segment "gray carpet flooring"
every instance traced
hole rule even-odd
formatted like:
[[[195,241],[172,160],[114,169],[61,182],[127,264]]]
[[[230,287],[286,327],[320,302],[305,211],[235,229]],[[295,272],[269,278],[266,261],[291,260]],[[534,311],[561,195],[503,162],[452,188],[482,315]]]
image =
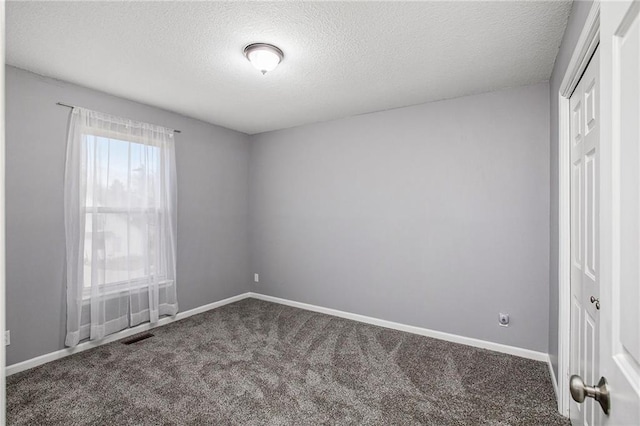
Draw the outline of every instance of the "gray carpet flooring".
[[[329,424],[404,425],[569,425],[568,421],[557,414],[552,386],[546,364],[521,358],[437,340],[253,299],[244,300],[155,329],[155,337],[130,345],[115,342],[7,377],[7,419],[9,425],[306,425]]]

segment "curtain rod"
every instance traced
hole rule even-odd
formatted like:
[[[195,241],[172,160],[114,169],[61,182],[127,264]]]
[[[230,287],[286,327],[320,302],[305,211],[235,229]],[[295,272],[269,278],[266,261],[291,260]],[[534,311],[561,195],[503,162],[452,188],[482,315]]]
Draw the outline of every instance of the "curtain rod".
[[[59,102],[57,102],[56,105],[57,105],[73,109],[76,106],[66,104]],[[176,133],[182,133],[181,131],[176,129],[171,129]]]

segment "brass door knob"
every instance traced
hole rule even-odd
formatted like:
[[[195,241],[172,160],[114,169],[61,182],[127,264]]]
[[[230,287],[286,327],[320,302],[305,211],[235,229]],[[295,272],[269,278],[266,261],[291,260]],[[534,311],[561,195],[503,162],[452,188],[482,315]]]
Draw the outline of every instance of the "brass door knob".
[[[598,401],[604,413],[608,415],[610,411],[610,394],[607,385],[606,379],[602,376],[597,386],[587,386],[579,375],[572,375],[570,379],[570,392],[572,397],[576,402],[580,403],[584,402],[585,398],[588,397],[593,398]]]

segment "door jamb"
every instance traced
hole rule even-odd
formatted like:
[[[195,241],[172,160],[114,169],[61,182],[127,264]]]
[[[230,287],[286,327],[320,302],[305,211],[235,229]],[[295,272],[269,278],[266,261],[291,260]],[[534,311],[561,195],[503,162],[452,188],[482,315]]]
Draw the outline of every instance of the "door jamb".
[[[5,132],[6,128],[5,109],[5,66],[6,48],[5,37],[0,42],[0,60],[3,64],[0,73],[0,332],[3,338],[0,341],[0,375],[0,425],[4,426],[6,423],[6,381],[5,372],[6,346],[4,342],[4,335],[6,328],[6,323],[5,314],[6,310],[5,295],[5,192],[5,141],[6,137]],[[3,0],[0,5],[0,32],[4,37],[6,26],[6,14],[5,3]]]
[[[568,385],[570,372],[570,309],[571,299],[570,276],[570,248],[571,244],[570,209],[570,97],[577,85],[600,41],[600,0],[594,0],[583,28],[568,65],[558,93],[559,135],[559,242],[558,277],[559,292],[558,345],[558,411],[565,416],[569,417],[569,389]]]

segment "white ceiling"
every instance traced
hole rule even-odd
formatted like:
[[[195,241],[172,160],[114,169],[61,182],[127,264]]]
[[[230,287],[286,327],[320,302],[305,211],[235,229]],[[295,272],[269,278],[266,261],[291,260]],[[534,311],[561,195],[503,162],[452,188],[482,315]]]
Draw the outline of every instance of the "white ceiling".
[[[250,134],[514,86],[548,81],[572,4],[568,1],[532,2],[278,2],[51,2],[7,2],[7,62],[14,66],[176,112]],[[263,76],[243,57],[242,47],[253,42],[272,42],[284,51],[285,59],[276,70]]]

